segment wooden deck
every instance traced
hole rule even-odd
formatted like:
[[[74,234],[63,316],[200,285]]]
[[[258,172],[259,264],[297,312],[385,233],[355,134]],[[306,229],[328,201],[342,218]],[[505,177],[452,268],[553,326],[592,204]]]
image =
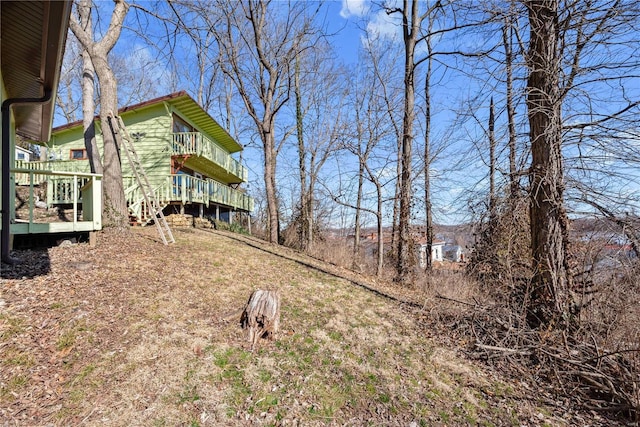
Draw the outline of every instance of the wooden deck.
[[[15,202],[12,208],[12,222],[10,226],[11,234],[17,235],[28,234],[72,233],[77,232],[97,231],[101,229],[102,189],[101,175],[81,173],[26,169],[11,169],[14,176],[21,176],[26,184],[15,187]],[[36,196],[47,203],[49,209],[41,209],[36,206]]]

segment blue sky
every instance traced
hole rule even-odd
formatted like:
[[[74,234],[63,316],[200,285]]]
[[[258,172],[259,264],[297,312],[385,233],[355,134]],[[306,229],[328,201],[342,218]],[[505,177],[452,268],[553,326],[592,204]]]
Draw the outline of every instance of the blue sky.
[[[488,115],[488,96],[496,96],[498,134],[504,131],[505,118],[502,88],[487,75],[503,72],[489,61],[466,64],[458,58],[442,57],[435,75],[432,95],[434,116],[432,133],[434,141],[446,147],[434,166],[435,191],[433,195],[437,210],[436,222],[451,223],[468,220],[467,199],[472,196],[472,202],[481,202],[487,191],[486,175],[488,171],[486,156],[481,154],[486,143],[485,126]],[[333,34],[331,40],[340,59],[349,65],[358,62],[358,53],[362,43],[363,28],[372,33],[398,42],[397,47],[401,54],[402,47],[399,38],[399,24],[396,18],[381,10],[378,4],[367,0],[336,0],[325,3],[325,27]],[[166,61],[138,38],[125,31],[115,50],[126,55],[128,59],[126,67],[136,75],[151,76],[158,97],[175,90],[188,89],[181,86],[171,86],[171,80],[166,73]],[[254,192],[262,186],[262,163],[260,151],[255,148],[246,148],[244,158],[251,171],[251,188]],[[458,36],[437,42],[450,43],[446,46],[474,48],[497,36],[488,29],[485,33],[474,33],[473,37]],[[600,108],[604,111],[616,97],[615,91],[606,85],[601,85],[602,95]],[[292,175],[291,168],[296,166],[296,158],[284,158],[279,161],[280,174],[285,178]],[[112,1],[99,1],[98,5],[103,10],[100,23],[107,24],[113,5]],[[637,98],[640,86],[637,79],[625,82],[625,89],[631,98]],[[520,120],[523,142],[526,134],[526,116],[521,98],[518,116]],[[215,111],[209,111],[214,118],[221,121],[223,115]],[[251,136],[242,136],[240,142],[247,145]],[[475,115],[461,119],[460,111]],[[423,84],[421,80],[417,85],[421,92]],[[594,96],[594,91],[585,90],[589,95]],[[129,104],[121,97],[121,105]],[[507,153],[502,149],[502,161]],[[143,6],[153,3],[142,1]],[[294,188],[293,182],[287,186]],[[401,79],[401,70],[397,73]],[[418,125],[416,132],[421,132]]]

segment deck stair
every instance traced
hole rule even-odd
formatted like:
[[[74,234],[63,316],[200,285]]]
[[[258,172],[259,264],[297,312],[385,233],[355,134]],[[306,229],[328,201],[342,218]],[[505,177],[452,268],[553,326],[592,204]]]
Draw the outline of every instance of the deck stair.
[[[146,174],[135,149],[133,141],[128,132],[121,117],[110,115],[109,118],[116,141],[120,142],[122,151],[125,152],[134,174],[135,178],[139,185],[144,197],[145,204],[149,211],[150,215],[153,219],[162,240],[165,245],[176,242],[164,215],[161,207],[149,182]]]

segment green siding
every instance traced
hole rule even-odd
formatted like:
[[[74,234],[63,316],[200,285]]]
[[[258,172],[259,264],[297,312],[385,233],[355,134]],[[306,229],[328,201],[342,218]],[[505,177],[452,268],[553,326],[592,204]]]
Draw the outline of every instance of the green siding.
[[[227,186],[233,183],[240,183],[246,180],[246,170],[233,159],[225,146],[229,145],[228,134],[223,135],[227,140],[224,145],[218,141],[212,132],[204,132],[202,125],[202,111],[198,106],[198,121],[192,120],[188,114],[195,114],[194,102],[183,96],[177,104],[167,101],[144,104],[134,109],[125,109],[121,115],[152,188],[156,189],[157,196],[161,202],[204,203],[219,203],[243,210],[253,206],[253,201],[249,197],[229,188],[225,197],[207,196],[194,198],[195,193],[185,199],[183,194],[178,198],[176,188],[172,188],[172,175],[171,162],[174,151],[174,140],[172,115],[175,114],[188,123],[205,139],[216,145],[216,153],[225,159],[211,158],[210,150],[203,153],[191,153],[178,159],[182,168],[191,170],[216,181],[205,185],[220,185]],[[81,123],[56,129],[49,148],[59,161],[48,162],[47,169],[62,170],[89,171],[89,160],[70,160],[71,149],[84,149],[84,143]],[[141,197],[133,177],[133,172],[124,151],[121,158],[125,193],[130,200],[136,200]],[[103,143],[99,121],[96,125],[96,140],[101,154]],[[219,125],[209,118],[209,121],[215,124],[214,128],[219,129]],[[138,202],[132,202],[136,210]],[[187,109],[183,111],[178,105],[183,106]],[[234,148],[240,146],[235,143]]]
[[[123,113],[122,117],[128,132],[132,138],[134,146],[152,187],[156,188],[163,183],[167,175],[171,173],[171,159],[170,155],[171,133],[171,118],[167,113],[164,105],[156,105],[150,108],[139,111]],[[134,176],[125,152],[123,153],[122,164],[123,176]],[[134,137],[139,134],[139,138]]]

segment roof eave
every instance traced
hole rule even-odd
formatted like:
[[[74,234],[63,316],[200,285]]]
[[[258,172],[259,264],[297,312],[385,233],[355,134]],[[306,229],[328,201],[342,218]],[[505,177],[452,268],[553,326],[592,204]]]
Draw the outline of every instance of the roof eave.
[[[2,34],[3,43],[11,43],[10,48],[5,46],[3,50],[3,60],[7,51],[24,59],[7,64],[15,67],[13,72],[5,74],[3,66],[3,76],[8,98],[42,98],[49,89],[52,94],[52,100],[44,104],[17,104],[13,107],[17,133],[37,142],[45,142],[50,139],[54,113],[56,92],[60,75],[70,15],[72,6],[72,1],[21,2],[2,2],[3,17]],[[19,9],[25,5],[41,12],[42,20],[37,19]],[[34,34],[41,33],[39,38],[22,37],[18,28],[25,32],[27,27]],[[40,57],[34,56],[33,51],[42,53]],[[33,64],[34,57],[38,64]]]
[[[198,110],[198,114],[202,115],[203,119],[214,124],[216,136],[218,140],[230,153],[234,153],[242,151],[243,147],[207,112],[185,91],[174,92],[174,93],[149,100],[136,104],[120,108],[119,113],[125,119],[128,115],[149,107],[162,103],[166,103],[173,106],[178,106],[182,102],[186,102]],[[57,134],[66,131],[70,130],[82,125],[82,121],[76,121],[59,126],[53,129],[53,132]],[[95,120],[99,122],[100,117],[96,115]]]

